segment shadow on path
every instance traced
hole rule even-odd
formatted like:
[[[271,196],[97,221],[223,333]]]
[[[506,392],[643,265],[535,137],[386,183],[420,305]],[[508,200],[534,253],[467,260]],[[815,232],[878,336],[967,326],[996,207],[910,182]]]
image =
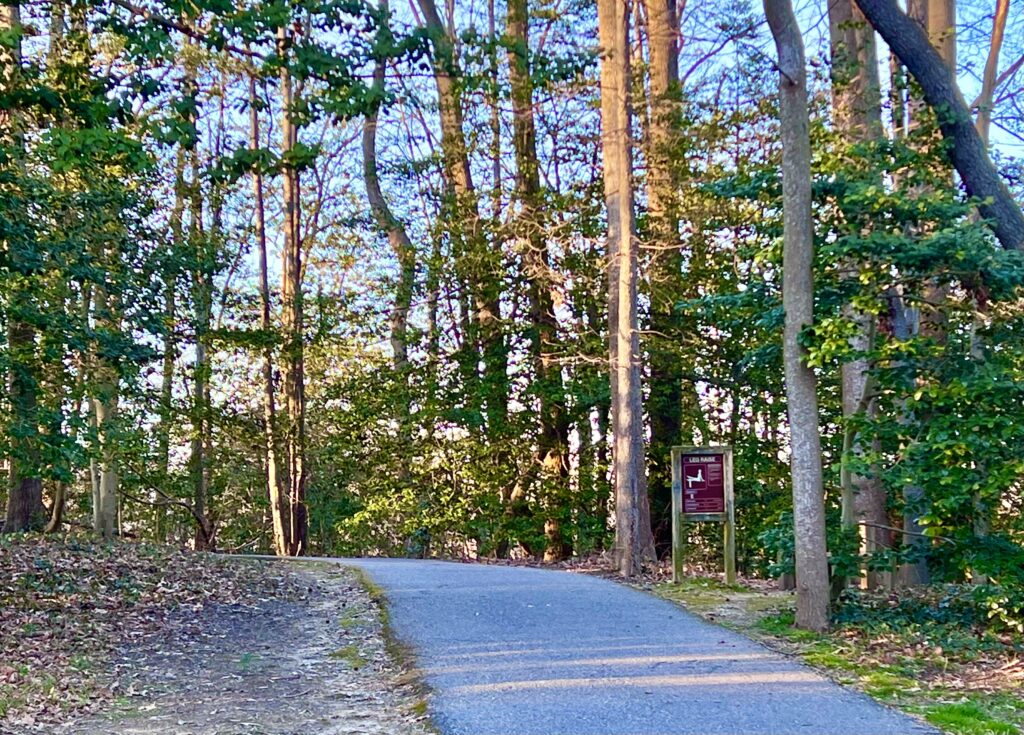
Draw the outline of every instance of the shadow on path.
[[[418,664],[433,692],[430,710],[444,735],[914,735],[937,732],[909,717],[893,711],[739,635],[700,620],[670,603],[603,579],[551,570],[414,560],[366,559],[342,562],[362,569],[387,592],[395,634],[415,650]]]

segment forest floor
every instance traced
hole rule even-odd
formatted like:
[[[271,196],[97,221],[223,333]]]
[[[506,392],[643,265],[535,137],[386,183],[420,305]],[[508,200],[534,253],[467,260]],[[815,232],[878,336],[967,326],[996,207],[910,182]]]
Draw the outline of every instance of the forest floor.
[[[1024,647],[1020,639],[982,635],[968,626],[935,624],[928,620],[907,620],[896,614],[884,614],[884,607],[899,608],[898,594],[875,594],[868,612],[856,620],[840,621],[830,634],[819,635],[792,628],[795,593],[780,590],[773,581],[745,580],[739,585],[725,585],[715,577],[692,577],[677,585],[667,581],[668,575],[660,572],[638,585],[654,594],[676,602],[695,614],[751,637],[774,650],[797,657],[842,684],[856,688],[889,705],[918,716],[954,735],[1019,735],[1024,732]],[[941,587],[920,591],[922,607],[944,605]]]
[[[383,605],[352,571],[328,564],[259,562],[186,553],[162,547],[128,543],[101,545],[82,539],[54,540],[0,539],[0,734],[9,735],[42,733],[86,735],[305,735],[423,735],[428,732],[420,696],[389,647]]]

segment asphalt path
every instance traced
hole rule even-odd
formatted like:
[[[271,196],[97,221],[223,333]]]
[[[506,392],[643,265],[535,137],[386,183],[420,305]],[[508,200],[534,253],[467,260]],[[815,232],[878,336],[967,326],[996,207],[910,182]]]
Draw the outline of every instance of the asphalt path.
[[[343,561],[364,570],[387,593],[394,632],[412,648],[431,692],[429,704],[436,725],[444,735],[918,735],[938,732],[883,706],[741,636],[705,622],[670,603],[613,582],[589,576],[549,570],[417,560],[369,559]]]

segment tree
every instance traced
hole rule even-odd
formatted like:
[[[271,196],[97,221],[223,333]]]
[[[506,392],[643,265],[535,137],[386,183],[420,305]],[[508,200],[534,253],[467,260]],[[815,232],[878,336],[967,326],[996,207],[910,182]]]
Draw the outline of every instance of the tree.
[[[983,139],[975,125],[970,111],[957,83],[955,70],[945,63],[942,54],[933,46],[925,29],[900,9],[895,0],[857,0],[865,16],[920,85],[926,101],[936,111],[942,136],[951,143],[948,150],[951,161],[960,175],[968,195],[978,200],[979,211],[990,223],[996,237],[1005,249],[1024,250],[1024,214],[990,159]]]
[[[265,478],[270,505],[273,547],[276,555],[285,556],[289,553],[289,506],[284,495],[279,468],[279,440],[274,378],[275,344],[271,313],[271,297],[269,283],[263,167],[259,154],[262,149],[260,134],[260,112],[263,107],[257,93],[256,73],[251,69],[248,74],[249,98],[250,149],[256,156],[251,169],[254,205],[254,224],[258,261],[258,286],[260,302],[260,327],[263,342],[262,357],[262,395]]]
[[[36,331],[31,321],[33,309],[32,278],[32,243],[29,236],[21,235],[15,230],[12,238],[4,237],[11,268],[15,275],[11,291],[8,295],[8,398],[12,416],[9,483],[4,531],[11,532],[41,529],[46,521],[42,498],[42,482],[39,474],[38,365],[36,350]],[[21,40],[23,32],[19,4],[9,3],[0,6],[0,90],[14,99],[22,80],[22,55]],[[5,170],[0,174],[16,177],[23,173],[24,131],[16,109],[0,109],[0,150]]]
[[[176,153],[173,187],[174,199],[168,225],[172,248],[172,256],[164,266],[164,351],[161,374],[160,417],[157,454],[160,490],[163,494],[156,508],[157,516],[156,536],[159,541],[167,541],[169,521],[166,496],[171,477],[170,469],[171,437],[175,421],[174,410],[174,379],[178,348],[177,329],[177,298],[179,270],[175,257],[185,250],[184,233],[185,177],[186,152],[180,145]]]
[[[546,509],[545,528],[546,546],[544,556],[546,561],[557,561],[569,555],[572,549],[571,541],[564,536],[562,517],[566,515],[569,495],[569,430],[561,365],[557,357],[561,349],[555,312],[555,292],[550,253],[543,220],[543,197],[541,189],[534,107],[534,86],[532,82],[528,0],[510,0],[508,4],[509,68],[513,114],[513,140],[516,164],[516,190],[521,209],[515,224],[521,245],[523,264],[528,285],[530,346],[538,405],[538,431],[533,469],[540,477],[542,501]]]
[[[988,147],[993,107],[996,88],[998,84],[999,60],[1005,34],[1010,4],[1009,0],[996,0],[996,6],[993,18],[993,25],[989,51],[983,73],[981,92],[972,107],[978,110],[976,124],[980,136],[986,148]]]
[[[393,213],[381,189],[377,160],[377,131],[380,108],[386,94],[385,83],[385,73],[386,57],[382,54],[375,62],[371,92],[373,99],[363,125],[362,142],[363,164],[363,178],[372,212],[378,228],[386,235],[398,262],[400,274],[394,302],[389,316],[390,338],[394,369],[401,377],[408,370],[409,356],[408,320],[415,288],[416,262],[416,250],[402,223]],[[409,395],[401,397],[404,403],[401,414],[403,423],[407,424],[411,410]],[[386,19],[389,11],[387,0],[382,0],[379,7],[382,18]]]
[[[441,152],[445,182],[445,211],[448,215],[448,236],[452,241],[456,273],[468,296],[463,301],[463,371],[470,405],[483,402],[487,419],[487,428],[492,440],[500,442],[506,427],[508,404],[507,348],[501,322],[501,249],[488,243],[472,173],[470,154],[463,126],[464,121],[462,72],[456,52],[456,39],[442,21],[434,0],[419,0],[425,30],[430,41],[441,131]],[[484,382],[478,386],[478,364],[482,357]]]
[[[670,449],[681,441],[683,391],[681,376],[684,368],[680,353],[676,302],[683,294],[682,280],[683,260],[679,229],[680,220],[678,163],[681,108],[678,54],[680,23],[675,0],[645,0],[647,35],[650,52],[649,73],[650,106],[646,155],[648,162],[647,190],[649,227],[647,247],[649,251],[648,278],[650,293],[650,338],[646,340],[650,366],[650,382],[647,409],[650,419],[649,479],[652,516],[656,530],[660,528],[659,542],[670,528],[671,486]]]
[[[117,526],[119,483],[118,413],[120,395],[120,377],[116,355],[109,355],[103,346],[119,338],[122,326],[121,301],[116,288],[116,267],[111,259],[117,257],[116,248],[100,247],[97,258],[105,265],[104,280],[96,285],[94,300],[94,318],[97,332],[93,350],[91,372],[91,402],[95,425],[99,458],[94,503],[94,530],[105,539],[111,539],[119,530]]]
[[[859,151],[882,142],[881,98],[877,54],[874,30],[867,23],[854,0],[836,0],[828,5],[831,48],[833,121],[838,139]],[[859,527],[864,554],[889,548],[890,540],[886,493],[879,476],[856,475],[849,470],[850,453],[863,453],[863,443],[852,423],[861,415],[877,417],[877,404],[873,396],[873,385],[869,377],[871,365],[867,359],[858,357],[842,363],[841,378],[843,413],[845,421],[841,480],[842,490],[842,519],[844,528]],[[856,325],[856,334],[851,340],[851,347],[861,353],[869,352],[876,327],[876,318],[847,304],[845,314]],[[861,263],[849,263],[845,270],[848,282],[857,283]],[[875,573],[869,572],[864,579],[869,587],[877,586],[881,581]],[[869,172],[876,179],[880,178],[873,172]]]
[[[290,26],[281,25],[277,32],[277,52],[280,59],[279,78],[281,101],[281,166],[283,209],[282,298],[284,313],[284,389],[287,420],[285,434],[287,521],[286,553],[290,556],[302,555],[307,551],[308,517],[305,501],[307,477],[306,448],[305,345],[303,270],[303,250],[301,224],[301,209],[299,129],[300,107],[294,93],[294,81],[290,65],[296,33]]]
[[[601,49],[601,130],[604,190],[607,217],[608,309],[611,393],[613,476],[615,502],[616,562],[621,574],[627,577],[640,573],[643,562],[654,557],[646,486],[637,308],[637,254],[635,236],[632,165],[629,42],[629,10],[627,0],[598,0],[599,37]]]
[[[777,50],[779,74],[779,96],[784,216],[783,301],[785,320],[783,340],[786,393],[790,431],[797,598],[796,623],[798,627],[818,631],[828,629],[830,603],[816,378],[808,364],[800,335],[813,321],[813,287],[814,225],[811,206],[811,158],[804,49],[799,27],[790,0],[765,0],[764,5]]]
[[[212,213],[209,229],[204,224],[204,193],[202,188],[196,132],[188,145],[187,153],[191,161],[191,181],[189,185],[190,217],[188,241],[193,258],[191,273],[192,326],[195,340],[192,370],[191,438],[189,469],[192,491],[191,511],[196,523],[193,545],[198,550],[212,550],[215,545],[215,528],[209,517],[210,473],[210,433],[212,404],[210,395],[211,359],[212,279],[215,258],[214,249],[220,226],[218,185],[214,184],[210,191]],[[195,69],[186,72],[185,91],[189,111],[188,124],[195,130],[198,123],[198,108]],[[219,152],[215,143],[212,155],[217,156]]]

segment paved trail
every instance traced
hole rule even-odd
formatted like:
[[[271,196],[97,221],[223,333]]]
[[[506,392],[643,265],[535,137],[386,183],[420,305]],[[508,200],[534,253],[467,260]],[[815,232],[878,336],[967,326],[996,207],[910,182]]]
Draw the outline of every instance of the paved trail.
[[[669,603],[606,580],[556,571],[427,561],[370,559],[346,561],[365,570],[388,594],[395,633],[412,647],[434,693],[429,706],[444,735],[917,735],[936,732],[890,710],[740,636],[704,622]]]

